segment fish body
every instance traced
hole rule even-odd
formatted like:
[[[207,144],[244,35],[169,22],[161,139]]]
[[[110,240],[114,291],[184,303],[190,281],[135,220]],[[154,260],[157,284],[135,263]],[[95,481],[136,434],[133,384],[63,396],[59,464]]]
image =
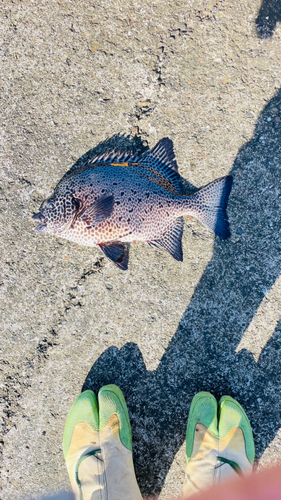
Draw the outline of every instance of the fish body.
[[[128,243],[135,241],[142,241],[159,248],[165,248],[176,260],[183,261],[182,251],[183,215],[194,216],[210,229],[223,238],[229,237],[230,233],[226,212],[226,208],[232,182],[232,176],[220,178],[202,188],[192,196],[183,195],[181,180],[177,170],[172,141],[166,138],[160,141],[152,150],[137,157],[126,153],[122,154],[111,152],[98,156],[63,179],[56,188],[52,197],[46,200],[40,208],[40,212],[33,218],[42,222],[35,230],[40,233],[50,233],[87,246],[98,246],[108,258],[123,270],[128,268],[129,249]]]

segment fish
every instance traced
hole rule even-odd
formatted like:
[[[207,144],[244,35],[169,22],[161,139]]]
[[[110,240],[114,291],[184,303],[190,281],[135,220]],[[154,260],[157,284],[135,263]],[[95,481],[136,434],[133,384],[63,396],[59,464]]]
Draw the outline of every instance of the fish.
[[[41,222],[34,230],[38,233],[48,233],[90,247],[98,247],[107,258],[123,271],[128,269],[130,243],[140,241],[159,249],[165,249],[176,261],[183,261],[182,240],[185,216],[195,217],[207,228],[224,240],[230,237],[229,223],[226,210],[233,179],[230,175],[216,179],[189,196],[184,194],[181,180],[173,148],[173,142],[165,136],[150,150],[136,154],[130,151],[122,151],[111,150],[98,154],[70,173],[65,175],[55,188],[53,195],[43,202],[38,213],[33,216],[33,220]]]

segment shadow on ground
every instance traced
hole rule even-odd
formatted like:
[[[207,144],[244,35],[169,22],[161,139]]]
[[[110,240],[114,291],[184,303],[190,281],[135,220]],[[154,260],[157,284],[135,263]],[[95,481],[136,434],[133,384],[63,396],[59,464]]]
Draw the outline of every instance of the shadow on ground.
[[[116,383],[124,392],[130,413],[133,433],[135,467],[138,480],[143,494],[159,494],[175,454],[184,441],[188,412],[192,398],[198,391],[205,390],[212,392],[218,398],[224,394],[228,394],[238,399],[248,413],[253,429],[258,459],[270,443],[281,425],[280,397],[281,379],[280,365],[281,345],[281,323],[265,347],[257,364],[249,352],[245,350],[236,355],[235,350],[245,330],[254,316],[261,301],[280,274],[281,254],[281,238],[279,213],[281,177],[281,90],[261,112],[252,140],[241,149],[233,165],[234,185],[229,204],[229,214],[233,234],[232,239],[227,241],[215,240],[213,258],[207,267],[175,334],[155,372],[147,371],[137,344],[127,344],[120,350],[112,347],[105,351],[93,366],[86,379],[83,390],[90,388],[96,392],[103,384]]]
[[[268,38],[273,36],[274,29],[276,28],[277,22],[281,22],[281,0],[263,0],[258,15],[256,19],[256,27],[257,35],[261,38]]]

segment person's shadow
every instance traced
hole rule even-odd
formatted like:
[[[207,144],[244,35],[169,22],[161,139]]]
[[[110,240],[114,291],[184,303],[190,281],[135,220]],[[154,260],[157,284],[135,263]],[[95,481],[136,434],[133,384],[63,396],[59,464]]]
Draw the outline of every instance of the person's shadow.
[[[183,316],[176,332],[155,372],[147,371],[137,345],[128,343],[120,350],[114,347],[108,348],[92,366],[82,390],[91,389],[97,393],[100,387],[109,383],[115,383],[123,390],[130,414],[133,434],[135,471],[142,493],[148,495],[159,494],[174,457],[184,440],[188,413],[192,398],[198,391],[205,390],[210,391],[218,398],[224,394],[231,395],[241,403],[248,414],[253,429],[258,459],[270,443],[281,425],[281,401],[280,397],[281,381],[280,359],[281,351],[281,323],[264,349],[257,364],[249,351],[235,352],[244,332],[254,316],[262,300],[280,274],[281,264],[281,223],[280,219],[281,187],[281,90],[262,111],[253,137],[239,152],[233,166],[234,183],[228,210],[233,237],[226,241],[215,238],[213,257],[206,269]]]
[[[257,35],[261,38],[268,38],[273,36],[273,32],[276,27],[277,23],[281,21],[281,0],[263,0],[257,17],[255,22],[256,26]]]

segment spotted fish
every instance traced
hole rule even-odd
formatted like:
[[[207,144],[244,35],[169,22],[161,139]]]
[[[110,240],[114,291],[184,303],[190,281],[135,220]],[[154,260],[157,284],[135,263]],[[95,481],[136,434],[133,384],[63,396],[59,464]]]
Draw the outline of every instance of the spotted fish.
[[[149,151],[138,155],[111,151],[98,155],[62,179],[55,189],[54,194],[43,202],[38,213],[32,218],[41,223],[34,229],[39,233],[49,233],[88,246],[99,247],[106,257],[122,270],[128,269],[129,251],[129,242],[142,241],[153,247],[164,248],[178,261],[183,261],[182,244],[183,216],[188,215],[195,217],[217,235],[224,239],[230,236],[229,225],[226,212],[226,208],[232,184],[232,177],[228,176],[217,179],[200,189],[191,196],[184,195],[171,140],[165,137]]]

